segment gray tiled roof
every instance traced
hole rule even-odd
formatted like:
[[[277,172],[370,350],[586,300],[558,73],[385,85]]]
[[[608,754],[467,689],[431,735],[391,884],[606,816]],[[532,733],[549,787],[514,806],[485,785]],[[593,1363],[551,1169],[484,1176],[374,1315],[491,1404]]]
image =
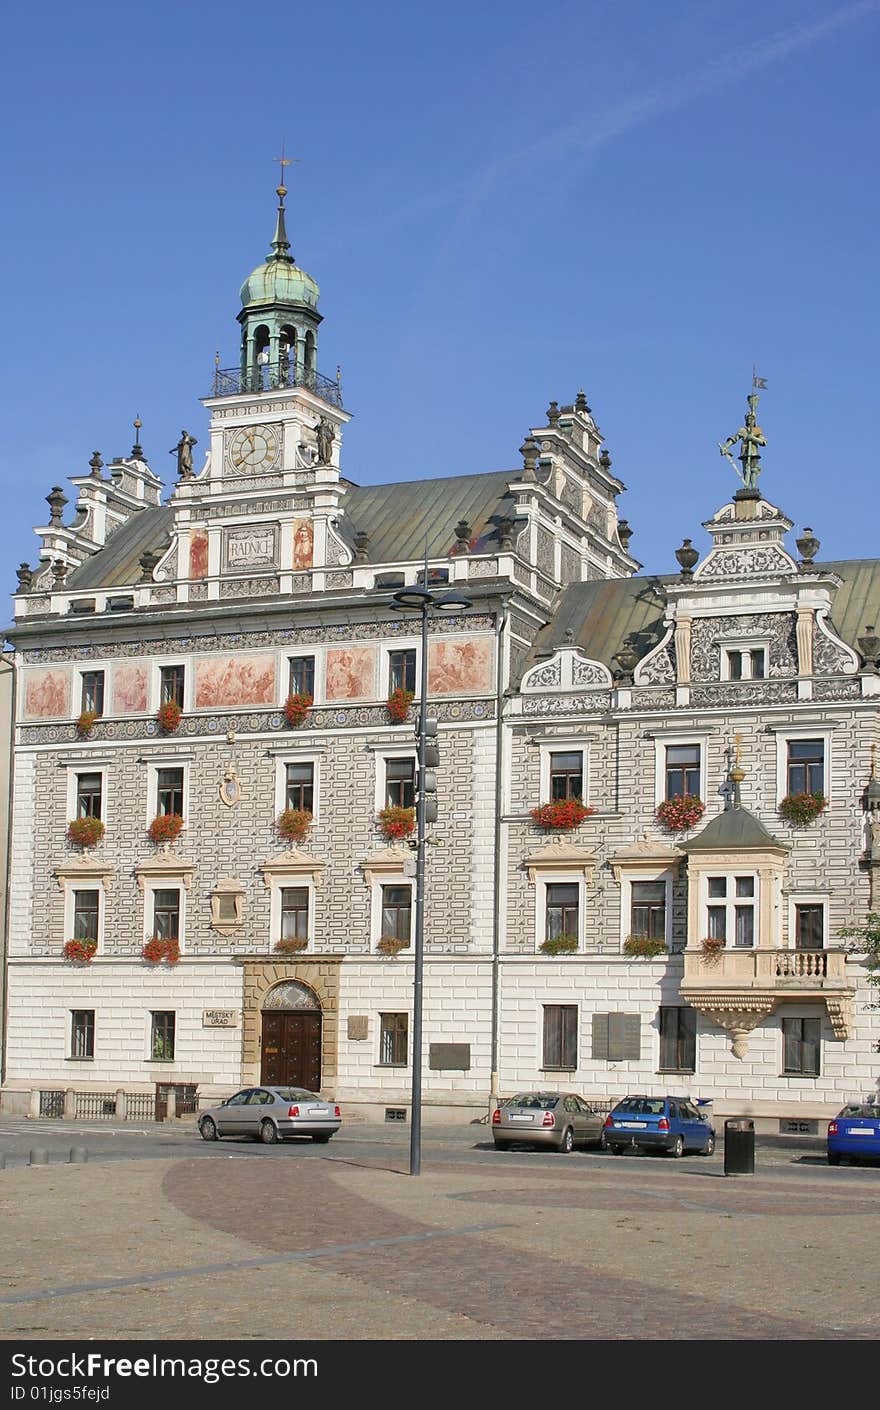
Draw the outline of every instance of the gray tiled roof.
[[[758,818],[742,807],[733,807],[721,812],[706,825],[697,836],[686,842],[679,842],[677,847],[686,852],[709,850],[724,850],[732,848],[752,848],[785,847],[789,850],[788,845],[775,838]]]
[[[507,486],[518,477],[514,470],[426,480],[350,487],[343,503],[344,516],[340,517],[339,525],[351,543],[356,532],[363,531],[369,535],[368,561],[375,563],[418,559],[424,554],[426,545],[429,558],[444,557],[456,541],[455,526],[462,519],[469,523],[475,551],[484,552],[497,548],[497,519],[516,514],[513,499],[507,492]]]
[[[173,512],[169,506],[151,506],[137,511],[111,536],[106,545],[69,575],[64,588],[77,591],[95,588],[108,588],[134,585],[141,577],[139,558],[148,550],[157,551],[167,544],[173,521]]]

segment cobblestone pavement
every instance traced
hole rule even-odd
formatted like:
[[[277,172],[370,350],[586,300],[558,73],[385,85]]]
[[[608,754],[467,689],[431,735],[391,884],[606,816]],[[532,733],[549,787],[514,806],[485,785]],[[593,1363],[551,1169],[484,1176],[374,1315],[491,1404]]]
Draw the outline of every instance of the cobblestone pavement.
[[[82,1339],[489,1339],[734,1339],[787,1340],[875,1339],[880,1325],[876,1302],[880,1248],[865,1232],[878,1207],[874,1172],[799,1171],[796,1181],[778,1166],[752,1177],[726,1180],[717,1162],[629,1158],[594,1162],[561,1158],[550,1165],[500,1157],[494,1164],[426,1160],[420,1178],[410,1178],[403,1148],[298,1160],[288,1147],[250,1154],[247,1146],[229,1146],[225,1159],[186,1158],[6,1169],[2,1179],[4,1270],[0,1283],[0,1339]]]

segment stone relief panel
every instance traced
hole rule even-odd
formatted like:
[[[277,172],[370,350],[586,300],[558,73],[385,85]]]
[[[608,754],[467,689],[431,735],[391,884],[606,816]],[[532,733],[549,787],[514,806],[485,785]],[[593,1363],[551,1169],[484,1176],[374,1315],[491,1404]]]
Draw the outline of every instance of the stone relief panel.
[[[587,692],[574,696],[534,696],[523,699],[523,715],[567,715],[591,713],[608,709],[611,697],[609,692]]]
[[[561,658],[557,655],[553,660],[532,669],[523,680],[522,689],[549,689],[560,687],[562,682],[561,665]]]
[[[346,570],[338,570],[336,571],[327,573],[325,580],[325,584],[328,589],[346,588],[352,586],[353,581],[353,577],[352,573]]]
[[[849,652],[831,638],[818,621],[814,621],[813,634],[813,669],[815,674],[843,674],[850,675],[855,673],[856,667]]]
[[[821,680],[813,681],[812,699],[817,700],[852,700],[861,697],[861,688],[858,679],[851,679],[833,681]]]
[[[492,689],[492,644],[489,640],[475,638],[466,640],[433,641],[429,643],[428,660],[429,693],[434,694],[459,694],[482,693]]]
[[[562,545],[561,552],[561,581],[565,584],[580,581],[581,571],[581,564],[580,555],[568,545]]]
[[[351,555],[339,538],[328,527],[327,537],[326,561],[328,565],[345,564],[351,562]]]
[[[768,677],[797,676],[796,613],[765,613],[731,617],[698,619],[693,622],[691,641],[691,672],[693,681],[719,681],[721,677],[721,652],[720,639],[727,637],[747,640],[752,637],[769,641]]]
[[[758,707],[770,704],[792,703],[797,700],[797,686],[795,681],[765,681],[754,682],[724,682],[713,685],[707,685],[691,688],[691,706],[743,706]]]
[[[495,577],[498,572],[498,561],[494,558],[488,559],[474,559],[470,561],[469,566],[468,576],[472,578],[488,578]]]
[[[580,486],[568,477],[564,478],[560,497],[562,502],[572,509],[576,515],[580,516],[582,511],[582,492]]]
[[[676,655],[674,639],[670,638],[668,642],[659,647],[655,654],[637,666],[635,677],[638,684],[654,685],[673,684],[676,680]]]
[[[575,656],[572,662],[572,686],[579,687],[592,685],[607,686],[611,684],[610,674],[607,668],[600,663]]]
[[[596,503],[590,509],[587,518],[587,522],[592,526],[604,537],[607,530],[607,510],[600,504]]]
[[[223,538],[223,562],[225,571],[234,572],[257,567],[278,567],[278,525],[272,524],[224,530]]]
[[[208,533],[202,530],[194,530],[190,532],[189,549],[189,578],[194,579],[200,579],[207,576],[208,568]]]
[[[220,583],[220,596],[226,598],[239,598],[262,597],[273,595],[279,592],[279,579],[273,575],[266,577],[238,579]]]
[[[33,719],[70,715],[70,701],[71,685],[69,672],[65,670],[47,670],[27,671],[25,686],[25,717]]]
[[[142,713],[147,710],[148,687],[147,667],[139,664],[116,666],[112,674],[112,713],[119,715]]]
[[[705,579],[762,574],[786,574],[796,571],[796,565],[781,548],[775,545],[767,545],[762,547],[722,550],[713,550],[696,572],[695,579]]]
[[[295,570],[302,571],[312,567],[314,555],[314,533],[312,521],[308,519],[299,519],[294,521],[293,528],[293,550],[292,565]]]
[[[197,660],[195,664],[195,709],[249,705],[267,705],[275,702],[275,662],[272,656],[248,656],[209,660]]]
[[[375,649],[362,647],[347,647],[340,649],[331,649],[327,651],[325,691],[327,700],[375,699],[377,694],[376,674],[377,658]]]
[[[537,533],[537,541],[536,562],[539,569],[549,576],[553,577],[554,565],[553,560],[554,556],[553,549],[554,541],[551,535],[543,529],[539,529]]]

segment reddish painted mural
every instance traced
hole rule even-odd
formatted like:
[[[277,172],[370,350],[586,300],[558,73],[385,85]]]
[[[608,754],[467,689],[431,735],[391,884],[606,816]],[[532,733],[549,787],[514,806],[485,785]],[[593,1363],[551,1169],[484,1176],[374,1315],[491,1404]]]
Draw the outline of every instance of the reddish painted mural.
[[[327,652],[326,669],[326,699],[333,700],[376,699],[376,653],[374,648],[353,647],[349,648],[332,649]]]
[[[295,520],[293,527],[293,567],[298,570],[309,569],[313,563],[313,526],[311,520]]]
[[[275,661],[273,656],[241,656],[237,657],[220,657],[198,661],[195,667],[195,708],[216,708],[237,705],[269,705],[276,701]]]
[[[114,668],[112,680],[112,713],[121,715],[147,712],[147,668],[142,664],[119,665]]]
[[[208,570],[208,534],[203,531],[196,530],[191,532],[190,537],[189,556],[190,560],[189,573],[191,579],[200,579],[206,577]]]
[[[429,694],[459,694],[484,693],[490,689],[492,684],[492,641],[480,638],[455,638],[429,642],[428,684]]]
[[[25,717],[30,718],[61,717],[70,714],[70,677],[68,671],[45,669],[27,672],[25,692]]]

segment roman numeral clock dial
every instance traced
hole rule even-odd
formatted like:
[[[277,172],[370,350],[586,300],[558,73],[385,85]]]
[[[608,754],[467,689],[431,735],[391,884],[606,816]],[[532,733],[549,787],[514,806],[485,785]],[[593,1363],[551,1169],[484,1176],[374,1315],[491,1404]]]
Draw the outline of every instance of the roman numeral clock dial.
[[[276,427],[261,425],[259,426],[243,427],[229,434],[226,457],[228,467],[235,472],[246,473],[275,468],[279,460],[279,437]]]

